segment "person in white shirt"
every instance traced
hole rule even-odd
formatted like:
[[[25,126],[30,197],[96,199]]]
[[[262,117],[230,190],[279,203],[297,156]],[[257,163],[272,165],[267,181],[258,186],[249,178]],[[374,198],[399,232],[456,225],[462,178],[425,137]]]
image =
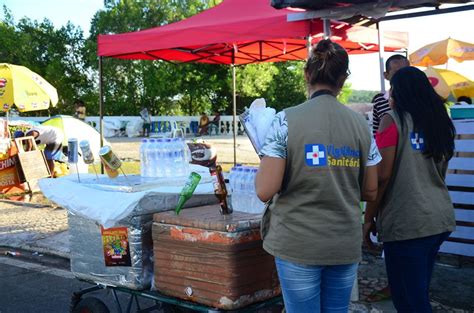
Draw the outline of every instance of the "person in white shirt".
[[[62,143],[64,139],[64,136],[61,130],[55,127],[51,126],[35,126],[26,132],[26,134],[20,131],[15,132],[15,138],[26,136],[30,136],[34,137],[36,144],[44,144],[45,146],[44,152],[47,163],[52,175],[54,172],[54,160],[59,159],[62,153]],[[31,147],[26,148],[31,150]]]

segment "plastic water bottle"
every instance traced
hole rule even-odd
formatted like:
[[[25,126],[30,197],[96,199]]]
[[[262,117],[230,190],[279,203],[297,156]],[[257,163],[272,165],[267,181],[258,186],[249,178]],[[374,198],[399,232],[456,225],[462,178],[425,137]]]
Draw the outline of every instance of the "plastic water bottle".
[[[146,168],[146,177],[155,177],[155,173],[154,173],[157,161],[155,155],[154,151],[156,146],[156,142],[155,139],[149,139],[147,146],[146,153],[147,157]]]
[[[163,139],[156,139],[153,152],[154,156],[155,161],[156,160],[155,164],[154,173],[154,177],[162,177],[163,175],[163,165],[162,158],[163,160],[162,153]]]
[[[163,150],[163,163],[162,161],[163,169],[163,176],[165,177],[169,177],[173,176],[174,170],[174,165],[172,161],[173,156],[172,154],[171,139],[168,138],[164,140],[163,147],[162,152]]]
[[[190,162],[192,161],[191,156],[191,152],[184,138],[180,138],[181,143],[183,148],[183,153],[184,163],[185,175],[188,176],[190,171]]]
[[[240,166],[236,168],[234,178],[234,184],[232,196],[231,200],[232,206],[232,208],[236,211],[241,211],[241,196],[240,183],[244,173],[243,169],[244,168]]]
[[[185,173],[184,168],[184,152],[183,147],[179,138],[173,138],[172,140],[171,149],[173,158],[172,159],[176,177],[177,176],[184,176]]]
[[[147,151],[148,141],[147,139],[143,139],[141,140],[140,151],[140,173],[141,177],[147,177],[147,172],[146,170],[148,166],[147,161]]]
[[[252,209],[252,213],[259,213],[257,214],[263,213],[264,207],[265,204],[259,199],[256,193],[255,184],[255,180],[258,170],[255,168],[253,168],[252,171],[252,198],[251,202]]]
[[[229,181],[230,191],[232,194],[234,189],[235,183],[236,167],[235,166],[231,168],[229,175]]]
[[[251,177],[252,173],[250,168],[246,167],[244,170],[243,178],[241,180],[241,189],[242,193],[241,195],[242,207],[242,211],[245,212],[251,212],[251,205],[250,201],[251,193]]]

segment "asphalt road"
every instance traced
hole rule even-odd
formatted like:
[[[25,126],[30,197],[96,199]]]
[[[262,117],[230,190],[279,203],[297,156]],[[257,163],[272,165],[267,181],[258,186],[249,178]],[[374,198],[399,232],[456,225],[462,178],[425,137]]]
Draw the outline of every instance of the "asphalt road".
[[[70,308],[71,297],[73,293],[82,289],[93,286],[87,283],[78,281],[68,269],[69,263],[67,260],[48,260],[42,261],[43,265],[19,258],[18,257],[0,257],[0,313],[64,313],[69,312]],[[112,294],[104,290],[100,290],[83,297],[88,297],[93,296],[101,299],[107,306],[111,312],[119,312]],[[119,297],[122,303],[122,308],[126,307],[127,296],[123,295]],[[144,305],[151,305],[152,303],[148,299],[140,302]]]

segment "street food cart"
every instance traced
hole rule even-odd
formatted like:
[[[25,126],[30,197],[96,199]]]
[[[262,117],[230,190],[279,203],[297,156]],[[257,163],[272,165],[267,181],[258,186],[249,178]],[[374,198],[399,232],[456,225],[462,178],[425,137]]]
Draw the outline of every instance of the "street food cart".
[[[101,290],[110,290],[118,308],[110,308],[110,311],[145,312],[160,308],[170,312],[188,309],[198,312],[224,312],[229,310],[249,312],[281,302],[280,290],[273,258],[263,251],[259,231],[261,215],[235,212],[230,215],[221,215],[214,192],[214,178],[207,167],[191,165],[190,171],[199,173],[202,178],[195,191],[179,215],[174,212],[185,177],[147,178],[136,175],[121,175],[113,179],[103,175],[80,174],[80,180],[74,175],[53,179],[40,180],[40,187],[47,198],[68,209],[71,257],[71,270],[76,278],[95,285],[73,294],[71,312],[109,312],[109,308],[94,294]],[[127,299],[126,310],[122,306],[119,294],[125,294]],[[179,280],[179,284],[173,283],[173,279]]]

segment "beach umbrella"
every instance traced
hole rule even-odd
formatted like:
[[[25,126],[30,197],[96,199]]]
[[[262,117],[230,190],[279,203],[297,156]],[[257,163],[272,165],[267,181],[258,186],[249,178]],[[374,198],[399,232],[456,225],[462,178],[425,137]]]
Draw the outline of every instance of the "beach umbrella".
[[[100,135],[98,131],[94,128],[88,124],[80,120],[70,116],[58,115],[59,116],[54,116],[43,122],[42,125],[47,125],[59,128],[63,132],[64,136],[64,140],[63,145],[67,146],[68,139],[72,138],[76,138],[79,142],[83,140],[88,140],[90,145],[91,151],[94,155],[94,157],[97,161],[99,158],[98,153],[101,146],[100,143]],[[104,140],[104,145],[109,145],[109,143]]]
[[[474,60],[474,44],[457,40],[450,38],[444,40],[427,45],[417,50],[409,55],[411,65],[416,66],[422,66],[426,67],[436,65],[446,64],[450,57],[458,62],[462,62],[468,60]]]
[[[444,98],[448,98],[451,94],[456,100],[460,96],[474,97],[474,82],[460,74],[456,72],[449,70],[429,67],[424,71],[427,76],[431,84],[434,88],[438,94]]]
[[[15,65],[4,63],[0,63],[0,103],[3,111],[8,111],[14,104],[20,112],[34,111],[48,109],[50,105],[55,106],[58,102],[58,97],[56,89],[43,78],[34,72],[23,66]]]

